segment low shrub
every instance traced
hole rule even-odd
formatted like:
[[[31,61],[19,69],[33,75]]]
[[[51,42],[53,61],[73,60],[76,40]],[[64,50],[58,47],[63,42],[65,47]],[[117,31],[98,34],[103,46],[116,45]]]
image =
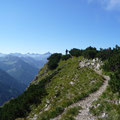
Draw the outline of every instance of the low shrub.
[[[74,56],[78,57],[82,55],[82,50],[74,48],[70,50],[69,53],[73,56]]]
[[[48,59],[49,60],[48,63],[48,68],[51,70],[55,69],[56,68],[57,68],[59,62],[62,56],[63,55],[59,53],[55,53],[51,55]]]
[[[67,60],[72,57],[69,55],[63,55],[62,58],[62,60]]]

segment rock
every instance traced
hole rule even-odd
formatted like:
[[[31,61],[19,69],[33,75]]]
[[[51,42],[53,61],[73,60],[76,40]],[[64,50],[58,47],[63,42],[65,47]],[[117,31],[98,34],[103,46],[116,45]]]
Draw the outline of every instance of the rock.
[[[48,105],[47,103],[45,106],[45,109]]]
[[[80,68],[81,68],[85,67],[85,63],[84,62],[80,62],[79,64]]]
[[[74,82],[71,81],[70,84],[73,85],[74,85]]]
[[[94,64],[96,63],[91,63],[92,66],[96,65]]]
[[[35,114],[33,118],[30,120],[37,120],[37,115]]]
[[[96,80],[95,79],[91,79],[91,83],[90,81],[91,85],[93,82],[94,84]]]
[[[100,68],[100,64],[98,63],[96,67],[96,69],[99,69]]]
[[[46,102],[48,104],[51,102],[47,99]]]
[[[82,61],[79,60],[79,69],[84,67],[88,67],[95,70],[100,70],[100,66],[103,65],[102,61],[101,61],[97,58],[92,60],[85,59]]]
[[[101,117],[104,118],[105,117],[105,113],[103,113]]]
[[[73,81],[76,79],[72,78]]]
[[[115,104],[118,105],[118,101],[115,101]]]
[[[87,66],[90,66],[90,63],[88,61]]]
[[[97,60],[93,59],[93,63],[94,62]]]
[[[101,106],[99,105],[101,104],[97,104],[97,107]]]
[[[100,59],[96,58],[96,62],[97,61]]]
[[[101,117],[101,118],[105,118],[106,117],[106,113],[103,113]]]
[[[50,105],[48,106],[47,104],[47,106],[44,110],[44,111],[48,111],[50,107]]]

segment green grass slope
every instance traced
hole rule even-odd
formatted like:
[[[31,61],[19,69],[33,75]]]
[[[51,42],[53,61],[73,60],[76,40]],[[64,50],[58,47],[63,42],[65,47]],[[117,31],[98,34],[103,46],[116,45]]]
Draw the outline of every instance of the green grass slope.
[[[28,120],[33,117],[36,116],[37,116],[38,120],[48,120],[57,116],[63,112],[65,108],[74,103],[86,97],[91,93],[95,91],[101,86],[103,82],[103,78],[97,74],[92,70],[88,68],[79,68],[79,62],[77,62],[83,58],[72,58],[65,61],[60,61],[59,65],[57,68],[57,69],[61,68],[61,70],[54,76],[49,84],[46,88],[48,95],[42,99],[42,103],[36,107],[34,105],[30,114],[29,115]],[[44,66],[42,70],[40,72],[38,76],[38,79],[31,84],[36,84],[42,79],[50,74],[55,71],[53,71],[47,70],[47,66]]]
[[[47,64],[43,67],[36,78],[30,85],[28,89],[21,95],[17,98],[13,100],[12,100],[7,104],[0,108],[0,120],[8,120],[6,119],[12,120],[16,119],[17,120],[30,120],[34,118],[38,120],[49,120],[57,116],[63,112],[65,108],[74,103],[86,97],[91,93],[97,90],[102,84],[104,80],[102,76],[99,75],[91,69],[86,67],[82,68],[79,68],[79,60],[80,60],[84,59],[81,57],[77,58],[73,57],[74,58],[71,58],[66,61],[60,61],[58,67],[54,70],[48,70],[47,65]],[[77,115],[73,112],[78,110],[80,108],[74,108],[74,110],[68,110],[68,113],[64,116],[62,117],[69,117],[71,113],[72,114]]]

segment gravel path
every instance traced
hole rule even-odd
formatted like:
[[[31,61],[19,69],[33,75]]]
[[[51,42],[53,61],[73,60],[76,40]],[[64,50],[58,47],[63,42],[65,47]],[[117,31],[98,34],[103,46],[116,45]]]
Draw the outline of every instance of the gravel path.
[[[78,102],[74,104],[73,104],[67,108],[65,109],[64,114],[65,112],[68,108],[71,108],[77,106],[81,106],[82,107],[82,111],[81,109],[78,115],[77,115],[75,119],[78,120],[94,120],[98,119],[94,116],[91,116],[93,115],[89,113],[89,109],[91,106],[93,102],[93,101],[97,100],[100,96],[105,90],[108,84],[108,82],[110,79],[110,77],[108,76],[102,75],[101,72],[102,71],[96,71],[100,76],[101,74],[105,79],[105,80],[103,84],[99,89],[99,90],[89,95],[89,97],[85,98],[85,99]],[[51,120],[58,120],[62,117],[61,116],[60,114],[59,116]]]
[[[96,117],[92,116],[93,115],[89,113],[89,109],[91,106],[93,102],[94,101],[98,99],[100,95],[104,92],[108,84],[108,80],[111,79],[107,76],[104,76],[105,80],[104,84],[101,86],[99,90],[89,95],[89,97],[88,97],[84,100],[77,103],[77,105],[83,106],[81,107],[84,109],[82,109],[76,118],[76,120],[96,120]]]

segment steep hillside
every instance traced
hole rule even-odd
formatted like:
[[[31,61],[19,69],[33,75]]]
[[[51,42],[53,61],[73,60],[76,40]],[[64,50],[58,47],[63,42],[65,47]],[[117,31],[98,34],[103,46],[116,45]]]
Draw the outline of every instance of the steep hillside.
[[[25,118],[28,120],[50,120],[50,118],[55,118],[65,110],[65,108],[78,101],[85,98],[86,97],[91,93],[95,91],[103,84],[104,78],[95,72],[91,69],[87,67],[80,68],[79,63],[83,58],[79,57],[81,58],[71,58],[66,61],[61,60],[58,66],[55,70],[48,70],[47,65],[44,66],[41,70],[36,78],[31,84],[27,90],[21,95],[18,98],[11,101],[0,109],[0,118],[1,120],[5,120],[10,119],[8,120],[13,120],[17,118]],[[13,106],[17,106],[15,107],[13,109]]]
[[[37,73],[38,73],[39,69],[34,67],[31,65],[25,62],[21,59],[19,57],[11,56],[8,56],[0,58],[0,69],[4,70],[5,71],[20,82],[26,85],[27,87],[29,83],[33,80]]]
[[[1,105],[5,102],[12,98],[16,97],[22,93],[25,89],[25,85],[24,85],[20,83],[11,76],[2,70],[0,70],[0,105]]]

